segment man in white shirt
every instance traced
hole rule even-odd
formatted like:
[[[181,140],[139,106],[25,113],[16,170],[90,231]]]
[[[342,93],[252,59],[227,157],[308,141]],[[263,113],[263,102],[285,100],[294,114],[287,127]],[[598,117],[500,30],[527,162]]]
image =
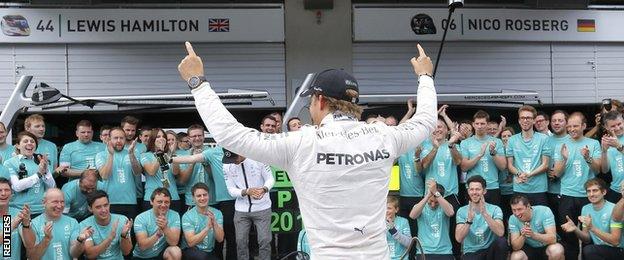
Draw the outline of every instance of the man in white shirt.
[[[433,64],[422,48],[418,46],[420,55],[411,59],[415,74],[420,78],[417,96],[417,111],[413,117],[396,127],[379,124],[367,124],[358,121],[363,109],[357,105],[359,90],[356,79],[342,70],[331,69],[318,73],[315,79],[302,96],[311,96],[309,109],[314,126],[303,126],[300,131],[277,134],[260,133],[256,130],[243,126],[229,113],[204,77],[203,62],[195,53],[191,45],[187,43],[187,55],[178,66],[181,77],[189,84],[200,116],[219,145],[238,154],[287,171],[297,194],[302,216],[305,221],[313,259],[389,259],[385,218],[390,168],[399,156],[416,147],[430,136],[437,123],[437,99],[432,77]]]
[[[236,237],[237,255],[239,259],[249,259],[249,231],[252,224],[256,227],[259,249],[259,259],[271,259],[271,250],[270,246],[271,238],[271,202],[270,197],[267,193],[272,187],[275,182],[269,166],[263,164],[233,153],[224,149],[223,166],[224,176],[229,194],[236,199],[235,206],[234,222],[236,233]]]

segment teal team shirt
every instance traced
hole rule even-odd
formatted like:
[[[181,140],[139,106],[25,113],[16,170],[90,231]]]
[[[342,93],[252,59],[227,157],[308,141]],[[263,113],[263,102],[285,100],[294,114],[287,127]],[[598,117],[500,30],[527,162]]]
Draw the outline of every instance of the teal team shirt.
[[[0,163],[3,163],[12,157],[15,156],[15,147],[7,144],[5,148],[4,149],[0,149]]]
[[[84,219],[91,215],[88,209],[88,203],[86,199],[86,195],[80,190],[79,183],[79,178],[68,182],[62,186],[62,190],[64,194],[65,204],[65,208],[70,210],[67,214],[69,216],[76,219]],[[97,189],[102,189],[102,183],[98,181],[97,185]]]
[[[601,155],[600,144],[598,141],[590,138],[583,137],[577,141],[570,139],[565,140],[564,143],[567,147],[568,151],[568,158],[563,172],[560,178],[561,180],[561,195],[576,197],[587,197],[584,185],[587,180],[594,178],[595,172],[590,169],[590,165],[585,160],[581,154],[581,149],[588,145],[590,157],[594,158],[594,160],[600,160]],[[560,149],[554,151],[554,155],[555,161],[561,161],[563,160]]]
[[[187,189],[187,185],[185,183],[181,183],[176,180],[176,184],[177,188],[179,194],[185,194]],[[186,150],[179,149],[175,151],[176,156],[186,156],[190,155],[190,149]],[[186,169],[191,165],[187,164],[179,164],[180,170],[184,170]]]
[[[488,248],[496,239],[496,235],[489,227],[483,216],[476,211],[473,220],[473,224],[470,225],[469,231],[463,242],[463,253],[472,253],[482,249]],[[486,202],[485,209],[494,220],[503,220],[503,216],[500,207],[487,203]],[[456,223],[461,224],[465,223],[468,216],[469,204],[459,209],[456,216]]]
[[[35,152],[35,153],[40,154],[47,154],[48,156],[48,160],[50,161],[50,165],[54,168],[59,165],[58,164],[58,152],[57,147],[54,143],[44,139],[39,139],[38,142],[37,148]]]
[[[157,232],[158,228],[156,224],[156,217],[153,209],[150,209],[137,216],[134,222],[134,230],[135,234],[144,233],[149,237],[153,235]],[[164,233],[153,246],[145,250],[141,250],[137,243],[135,246],[133,252],[133,256],[141,258],[151,258],[156,257],[164,250],[168,247]],[[167,226],[171,229],[180,230],[180,218],[178,213],[173,210],[168,210],[167,215]]]
[[[210,183],[214,186],[209,186],[211,190],[210,199],[211,197],[211,204],[223,201],[235,200],[230,196],[226,185],[224,176],[222,158],[223,160],[223,148],[219,146],[212,148],[205,148],[202,154],[204,157],[204,162],[209,163],[211,171],[212,180]],[[214,190],[214,193],[211,192]]]
[[[113,228],[113,224],[117,221],[119,221],[116,229],[114,238],[108,248],[97,257],[98,260],[124,260],[120,245],[121,241],[122,230],[128,219],[126,216],[111,213],[110,221],[108,225],[104,226],[99,225],[96,221],[94,216],[89,217],[80,223],[80,231],[87,227],[92,227],[94,231],[93,235],[86,239],[93,242],[94,246],[101,244],[105,240],[107,239]]]
[[[4,164],[1,164],[0,167],[0,177],[10,180],[10,173],[7,167],[4,166]]]
[[[180,199],[175,181],[176,181],[172,173],[172,167],[173,166],[169,165],[169,169],[163,174],[162,170],[159,168],[155,175],[145,174],[145,190],[143,198],[144,201],[150,201],[151,195],[155,189],[161,187],[165,187],[162,180],[166,178],[168,182],[168,186],[167,188],[171,194],[171,200],[176,201]],[[156,157],[152,152],[147,152],[142,154],[141,155],[140,165],[144,166],[158,161]]]
[[[77,140],[63,146],[60,156],[59,161],[61,163],[69,163],[71,169],[82,170],[89,168],[94,168],[96,165],[95,158],[98,153],[107,149],[103,143],[95,142],[90,142],[85,144]]]
[[[426,203],[421,214],[417,219],[418,231],[418,237],[420,238],[422,247],[425,254],[452,254],[452,246],[450,238],[450,218],[444,213],[443,209],[439,206],[433,209]]]
[[[10,243],[11,249],[11,254],[13,257],[4,257],[0,259],[7,260],[18,259],[21,254],[21,250],[22,242],[21,237],[19,233],[20,227],[21,229],[21,223],[20,226],[11,231],[11,245]],[[8,209],[8,213],[11,217],[11,219],[17,218],[20,212],[18,209],[9,207]]]
[[[145,182],[144,175],[143,173],[139,175],[133,175],[136,194],[136,198],[140,198],[144,196],[144,191],[143,182]],[[140,163],[141,159],[141,154],[145,153],[147,150],[147,148],[145,144],[137,142],[134,149],[134,154],[138,162]],[[129,144],[125,144],[124,146],[124,150],[127,151],[130,145]]]
[[[532,206],[532,214],[531,219],[529,222],[531,230],[535,233],[546,234],[545,229],[551,227],[555,227],[555,219],[551,209],[545,206]],[[520,234],[522,228],[524,227],[525,223],[518,219],[515,215],[511,215],[509,219],[509,232],[513,234]],[[525,243],[530,246],[534,248],[539,248],[548,246],[540,241],[530,238],[526,238]]]
[[[36,184],[25,190],[18,192],[13,191],[13,195],[10,206],[20,210],[26,204],[30,205],[31,214],[39,214],[43,212],[43,202],[44,194],[47,189],[46,185],[43,180],[40,179]],[[26,178],[37,174],[39,167],[32,159],[28,159],[22,155],[15,156],[4,162],[4,165],[9,172],[10,176],[14,176],[18,177],[19,165],[23,163],[26,168],[27,174]],[[51,171],[52,166],[50,164],[47,170]]]
[[[609,188],[619,194],[622,183],[624,180],[624,154],[613,147],[609,147],[607,151],[609,167],[613,178],[611,184]],[[624,135],[622,135],[617,138],[621,144],[624,144]]]
[[[307,237],[307,233],[305,230],[305,228],[302,228],[299,233],[298,235],[297,250],[305,253],[309,255],[311,254],[310,248]]]
[[[555,160],[554,155],[556,151],[560,151],[561,147],[564,142],[568,141],[570,137],[567,134],[561,137],[558,137],[554,135],[550,136],[547,140],[547,144],[546,145],[553,155],[549,161],[549,169],[554,169]],[[549,179],[548,186],[548,193],[555,194],[561,194],[561,180],[562,179],[558,178],[554,180]]]
[[[474,158],[481,153],[482,145],[486,144],[486,149],[484,154],[474,167],[468,170],[466,178],[469,178],[475,175],[481,175],[486,181],[487,189],[498,189],[499,187],[498,169],[494,161],[494,157],[490,155],[490,150],[489,146],[491,142],[495,142],[495,156],[505,156],[505,152],[503,144],[500,139],[487,135],[482,140],[475,135],[461,142],[461,154],[463,158],[468,159]]]
[[[398,163],[400,175],[399,179],[400,181],[400,188],[399,192],[400,196],[405,197],[422,197],[424,192],[424,184],[423,177],[417,170],[414,163],[415,159],[415,150],[413,149],[402,155],[398,158]]]
[[[506,150],[506,157],[513,157],[513,164],[515,168],[522,172],[529,173],[541,165],[543,156],[551,157],[550,151],[546,145],[547,135],[538,132],[534,132],[533,137],[527,141],[522,137],[522,133],[516,134],[510,137]],[[541,193],[547,191],[548,182],[547,173],[541,173],[538,175],[530,178],[524,183],[517,183],[516,180],[517,176],[514,176],[513,188],[514,192],[529,193]]]
[[[136,205],[137,192],[130,192],[135,190],[135,179],[133,175],[132,168],[130,161],[129,155],[127,150],[118,151],[120,152],[115,151],[113,155],[113,161],[110,175],[107,180],[103,180],[103,189],[108,193],[110,204],[127,205]],[[99,170],[105,163],[110,155],[108,151],[102,151],[96,155],[96,165]]]
[[[70,248],[72,241],[75,241],[79,234],[79,223],[74,219],[65,215],[61,215],[60,219],[53,221],[52,234],[52,238],[41,259],[72,259],[70,252]],[[31,227],[32,231],[35,235],[35,245],[41,243],[45,236],[44,232],[44,228],[47,222],[46,215],[42,214],[31,221]]]
[[[616,221],[612,218],[612,214],[615,204],[605,200],[602,208],[597,211],[591,203],[583,206],[581,213],[582,216],[591,216],[592,221],[592,225],[601,231],[611,233],[611,229],[617,228],[621,230],[623,226],[621,222]],[[593,243],[596,245],[599,245],[612,246],[601,239],[593,232],[589,232]],[[619,247],[622,248],[624,247],[624,241],[621,237]],[[583,228],[586,229],[585,225]]]
[[[439,184],[443,186],[446,190],[444,196],[447,196],[453,194],[458,195],[458,180],[457,167],[453,162],[450,150],[448,147],[448,142],[445,142],[440,145],[434,158],[427,168],[423,170],[425,173],[425,180],[434,179]],[[426,157],[434,148],[430,141],[423,144],[423,150],[421,154],[421,159]]]
[[[394,260],[398,260],[403,255],[406,250],[406,248],[402,245],[395,239],[391,236],[390,232],[386,232],[386,235],[389,248],[390,255],[390,259]],[[394,220],[394,224],[397,231],[402,234],[411,237],[410,228],[407,219],[399,216],[396,216]]]
[[[192,231],[196,234],[200,233],[206,226],[209,220],[207,216],[198,212],[198,207],[194,207],[183,215],[182,220],[182,232],[188,232]],[[200,243],[195,246],[202,251],[207,252],[211,252],[214,250],[215,242],[215,236],[214,227],[212,227],[204,238],[201,243]],[[207,208],[214,214],[216,222],[221,226],[223,225],[223,215],[221,211],[211,207]],[[182,248],[189,248],[187,241],[183,238],[182,244]]]

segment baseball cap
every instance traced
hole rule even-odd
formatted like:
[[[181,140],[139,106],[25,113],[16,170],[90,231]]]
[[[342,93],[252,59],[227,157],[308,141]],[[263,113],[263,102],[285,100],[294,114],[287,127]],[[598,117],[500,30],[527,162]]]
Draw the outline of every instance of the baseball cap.
[[[232,164],[236,163],[236,160],[238,156],[238,154],[232,152],[224,148],[223,149],[223,153],[224,153],[222,161],[223,164]]]
[[[356,103],[357,99],[346,95],[346,91],[349,89],[359,92],[358,84],[355,78],[343,70],[333,69],[328,69],[316,74],[309,88],[299,95],[305,97],[310,96],[316,92],[325,96],[354,103]]]

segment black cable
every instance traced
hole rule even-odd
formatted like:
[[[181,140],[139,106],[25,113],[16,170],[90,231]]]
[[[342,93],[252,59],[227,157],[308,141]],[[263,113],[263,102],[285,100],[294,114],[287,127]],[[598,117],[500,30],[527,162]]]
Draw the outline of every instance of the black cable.
[[[449,5],[449,11],[446,24],[444,27],[444,30],[443,37],[440,44],[437,55],[434,69],[433,74],[434,79],[436,75],[436,73],[443,48],[444,46],[445,40],[449,26],[451,22],[451,17],[456,7],[456,5]]]

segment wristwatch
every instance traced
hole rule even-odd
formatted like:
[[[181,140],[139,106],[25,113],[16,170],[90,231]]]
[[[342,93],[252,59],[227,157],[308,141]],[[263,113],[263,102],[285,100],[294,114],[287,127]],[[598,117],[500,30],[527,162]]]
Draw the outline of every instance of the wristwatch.
[[[620,146],[616,148],[617,150],[621,152],[624,151],[624,144],[620,144]]]
[[[441,193],[438,191],[437,190],[434,194],[434,197],[437,198],[441,196]]]
[[[449,150],[450,149],[454,148],[456,144],[454,143],[449,143],[448,146]]]
[[[471,221],[466,221],[465,224],[469,224],[470,225],[474,223]]]
[[[187,83],[190,89],[192,90],[197,88],[203,83],[207,81],[205,77],[203,76],[192,76],[188,81]]]

